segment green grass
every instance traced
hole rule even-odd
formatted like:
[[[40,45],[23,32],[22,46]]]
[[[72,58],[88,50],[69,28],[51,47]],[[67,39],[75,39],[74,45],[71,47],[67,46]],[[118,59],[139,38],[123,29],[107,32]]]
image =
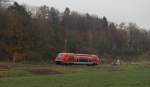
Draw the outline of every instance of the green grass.
[[[113,67],[109,65],[105,66],[106,65],[99,65],[101,66],[91,67],[87,67],[73,66],[69,67],[61,66],[52,66],[50,69],[58,71],[60,71],[65,74],[51,75],[43,75],[37,76],[39,75],[34,75],[18,76],[18,75],[11,77],[4,78],[0,78],[0,87],[150,87],[150,65],[123,65],[119,67],[115,67],[115,68],[119,68],[119,71],[113,71],[113,69],[111,70],[109,69],[113,68]]]

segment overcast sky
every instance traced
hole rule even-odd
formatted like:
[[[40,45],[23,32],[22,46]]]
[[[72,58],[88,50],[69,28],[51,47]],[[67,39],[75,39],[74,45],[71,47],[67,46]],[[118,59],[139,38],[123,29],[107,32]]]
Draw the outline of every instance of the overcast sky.
[[[150,29],[150,0],[14,0],[17,1],[21,4],[33,5],[34,6],[46,5],[52,7],[52,6],[56,8],[61,11],[64,11],[65,8],[68,7],[73,11],[77,11],[83,13],[87,13],[96,15],[100,17],[105,16],[109,19],[108,20],[116,23],[125,22],[134,22],[141,27],[145,28]]]

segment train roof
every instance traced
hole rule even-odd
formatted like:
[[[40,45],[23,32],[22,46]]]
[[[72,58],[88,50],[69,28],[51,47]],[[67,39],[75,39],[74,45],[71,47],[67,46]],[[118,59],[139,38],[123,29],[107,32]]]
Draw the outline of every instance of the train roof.
[[[61,54],[71,54],[77,56],[95,56],[97,55],[91,54],[86,54],[74,53],[58,53]]]

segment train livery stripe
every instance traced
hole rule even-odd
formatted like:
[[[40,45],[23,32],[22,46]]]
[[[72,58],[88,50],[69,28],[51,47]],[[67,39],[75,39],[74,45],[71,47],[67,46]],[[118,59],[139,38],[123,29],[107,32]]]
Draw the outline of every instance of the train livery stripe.
[[[73,64],[93,64],[90,62],[76,62]]]

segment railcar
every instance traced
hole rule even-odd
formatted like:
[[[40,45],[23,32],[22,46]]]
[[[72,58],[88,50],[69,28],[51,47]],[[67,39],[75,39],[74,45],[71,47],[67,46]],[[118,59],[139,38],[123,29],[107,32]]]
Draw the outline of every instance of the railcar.
[[[55,59],[55,63],[57,64],[61,64],[74,65],[72,64],[81,65],[98,65],[100,62],[100,58],[98,56],[89,54],[82,54],[68,53],[59,53],[57,57]]]

